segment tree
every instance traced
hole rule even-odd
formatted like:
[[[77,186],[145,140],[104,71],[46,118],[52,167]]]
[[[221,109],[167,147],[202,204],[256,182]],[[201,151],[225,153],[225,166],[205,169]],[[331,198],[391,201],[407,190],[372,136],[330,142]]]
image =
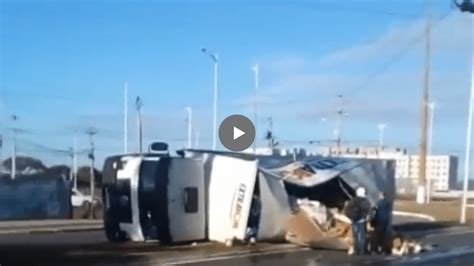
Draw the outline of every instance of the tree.
[[[82,166],[78,168],[77,177],[78,186],[81,187],[88,187],[90,184],[90,166]],[[100,187],[102,184],[102,174],[99,170],[95,169],[94,170],[95,180],[95,184]]]
[[[44,173],[47,168],[46,167],[41,160],[32,157],[24,156],[17,156],[16,159],[16,168],[17,174],[22,175],[28,175],[33,174]],[[11,157],[3,161],[3,168],[8,171],[11,172],[12,168],[12,159]]]
[[[54,165],[56,166],[52,166],[46,169],[45,174],[46,175],[51,176],[55,176],[62,177],[66,179],[69,179],[70,173],[71,170],[69,166],[63,165]]]

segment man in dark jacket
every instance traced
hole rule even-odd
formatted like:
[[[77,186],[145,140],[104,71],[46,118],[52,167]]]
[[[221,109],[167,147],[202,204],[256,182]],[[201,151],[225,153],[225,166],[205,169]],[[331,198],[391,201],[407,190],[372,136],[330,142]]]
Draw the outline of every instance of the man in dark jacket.
[[[384,193],[380,193],[378,201],[375,208],[375,214],[371,222],[372,227],[374,228],[373,237],[371,244],[373,251],[378,252],[383,252],[390,255],[391,249],[391,243],[390,239],[391,227],[391,205],[389,201],[385,196]]]
[[[371,208],[370,203],[366,197],[366,190],[363,186],[356,189],[356,197],[353,197],[348,203],[345,211],[347,216],[352,222],[353,242],[353,247],[355,255],[361,255],[366,254],[367,250],[367,223]]]

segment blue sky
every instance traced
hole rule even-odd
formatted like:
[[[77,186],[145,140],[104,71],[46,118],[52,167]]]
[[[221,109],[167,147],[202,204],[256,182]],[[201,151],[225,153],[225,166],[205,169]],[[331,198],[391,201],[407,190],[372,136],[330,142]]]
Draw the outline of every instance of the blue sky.
[[[273,116],[275,135],[288,145],[312,139],[330,139],[335,125],[336,95],[342,93],[348,117],[343,124],[343,140],[364,142],[377,140],[377,123],[387,123],[386,143],[415,149],[417,143],[422,61],[422,42],[418,41],[424,29],[423,0],[374,1],[343,1],[339,4],[329,0],[313,1],[207,1],[20,1],[2,0],[0,4],[0,128],[5,136],[5,149],[9,152],[11,145],[11,113],[19,116],[16,126],[26,131],[19,135],[20,151],[38,156],[50,163],[67,162],[67,157],[49,152],[34,143],[58,149],[66,149],[72,145],[73,128],[77,128],[80,149],[89,145],[83,129],[92,126],[98,129],[97,142],[98,159],[102,160],[106,154],[122,152],[122,92],[125,81],[129,84],[130,122],[130,150],[136,150],[136,134],[133,107],[134,98],[139,95],[143,100],[145,142],[155,139],[168,139],[174,148],[184,146],[186,137],[185,106],[193,107],[195,127],[199,128],[201,148],[211,145],[212,61],[199,51],[202,46],[219,54],[219,122],[229,114],[239,113],[252,117],[253,74],[250,67],[257,62],[260,66],[260,89],[258,93],[259,118],[257,132],[260,144],[266,125],[266,117]],[[431,96],[438,104],[435,114],[433,151],[463,156],[469,80],[470,23],[467,16],[453,10],[443,21],[434,22],[431,81]],[[450,0],[429,0],[434,21],[450,11]]]

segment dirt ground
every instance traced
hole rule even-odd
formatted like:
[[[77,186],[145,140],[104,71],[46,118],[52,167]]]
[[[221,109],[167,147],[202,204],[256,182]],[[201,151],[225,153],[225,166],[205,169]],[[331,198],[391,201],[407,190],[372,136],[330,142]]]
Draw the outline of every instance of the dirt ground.
[[[411,200],[395,200],[394,210],[401,211],[411,212],[430,215],[436,218],[436,220],[440,222],[459,223],[461,207],[460,208],[461,204],[460,200],[440,201],[433,201],[428,204],[424,205],[418,205],[415,201]],[[467,208],[467,220],[469,224],[474,224],[474,208]],[[468,202],[471,204],[474,202]]]

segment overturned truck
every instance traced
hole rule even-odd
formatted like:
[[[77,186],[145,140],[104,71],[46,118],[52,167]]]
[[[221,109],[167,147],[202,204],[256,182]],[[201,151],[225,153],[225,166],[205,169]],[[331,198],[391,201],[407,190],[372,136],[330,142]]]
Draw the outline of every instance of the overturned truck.
[[[367,189],[369,202],[375,204],[381,191],[393,203],[394,189],[394,161],[384,160],[334,158],[319,156],[296,158],[289,156],[268,156],[199,150],[185,150],[178,152],[179,156],[139,155],[125,155],[109,157],[104,165],[104,183],[103,187],[104,209],[104,227],[109,241],[124,241],[128,239],[134,241],[157,240],[163,244],[208,240],[224,243],[229,246],[237,242],[257,241],[274,242],[288,241],[302,245],[318,248],[347,249],[352,239],[350,232],[350,222],[343,214],[345,203],[354,196],[356,187],[363,186]]]

